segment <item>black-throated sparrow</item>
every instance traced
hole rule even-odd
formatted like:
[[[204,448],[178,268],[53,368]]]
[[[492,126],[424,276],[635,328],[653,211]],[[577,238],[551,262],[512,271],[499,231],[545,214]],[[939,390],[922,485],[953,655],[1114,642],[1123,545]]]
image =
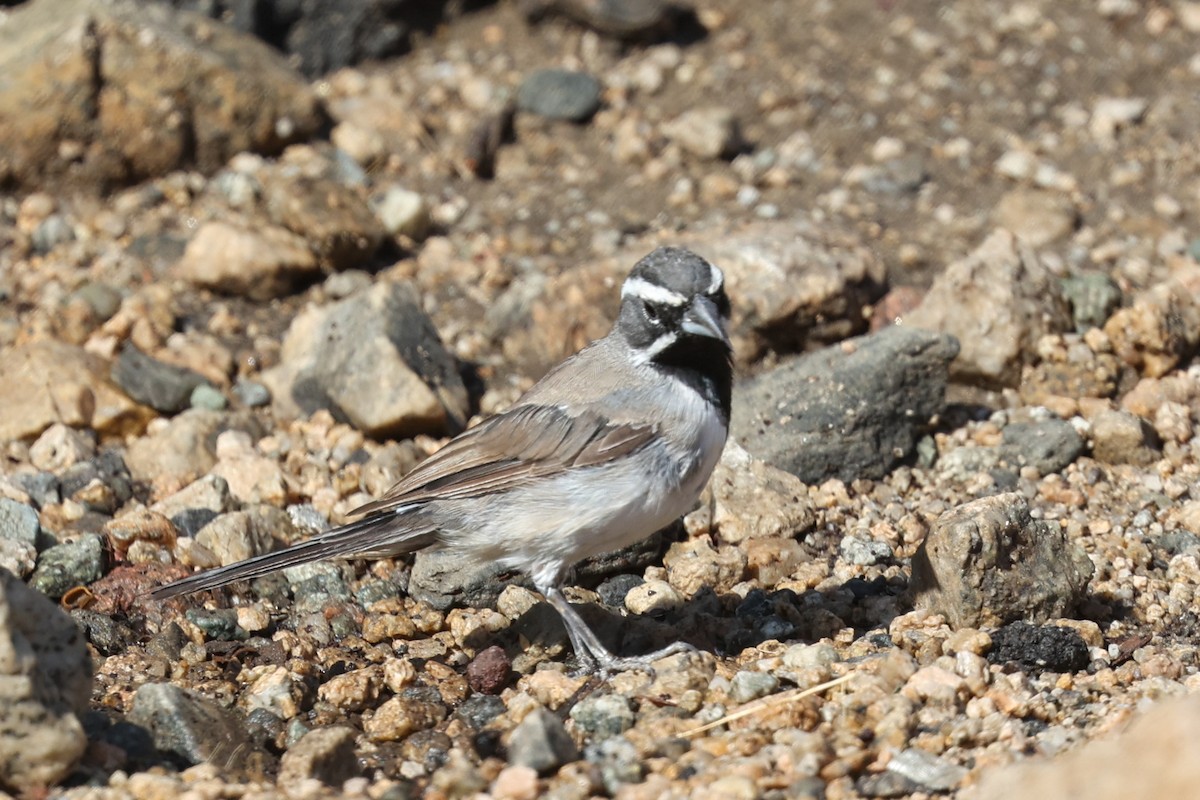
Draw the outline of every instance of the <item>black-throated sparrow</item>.
[[[698,498],[720,456],[728,431],[732,382],[731,345],[724,325],[730,309],[720,270],[692,252],[679,248],[659,248],[638,262],[622,286],[620,312],[612,331],[555,367],[509,409],[467,430],[419,465],[378,500],[359,508],[360,519],[284,549],[177,581],[152,592],[160,599],[256,577],[287,567],[331,557],[389,557],[432,546],[450,549],[466,559],[497,562],[530,575],[536,587],[562,616],[575,652],[585,669],[616,670],[648,666],[651,661],[689,648],[681,642],[643,656],[619,658],[607,650],[566,599],[559,588],[573,565],[586,557],[621,548],[643,539],[688,511]]]

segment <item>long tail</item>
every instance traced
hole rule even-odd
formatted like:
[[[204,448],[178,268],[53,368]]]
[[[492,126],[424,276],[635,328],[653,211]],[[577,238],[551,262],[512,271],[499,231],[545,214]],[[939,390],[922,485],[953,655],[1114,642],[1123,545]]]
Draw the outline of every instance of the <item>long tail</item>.
[[[361,555],[397,555],[418,550],[434,542],[437,530],[426,527],[407,527],[402,515],[393,511],[383,514],[374,514],[285,548],[191,576],[159,587],[151,592],[151,597],[160,600],[194,592],[216,588],[240,580],[248,580],[290,567],[331,558]]]

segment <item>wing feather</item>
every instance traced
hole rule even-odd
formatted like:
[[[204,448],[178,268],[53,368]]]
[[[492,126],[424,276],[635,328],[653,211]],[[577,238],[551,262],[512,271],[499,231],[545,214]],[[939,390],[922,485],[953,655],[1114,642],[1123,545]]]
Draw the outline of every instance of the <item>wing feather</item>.
[[[590,410],[575,416],[556,406],[521,405],[491,418],[461,434],[410,472],[382,497],[355,510],[354,514],[376,514],[404,505],[434,499],[461,499],[505,490],[566,470],[598,466],[631,453],[646,445],[656,434],[656,426],[614,422]]]

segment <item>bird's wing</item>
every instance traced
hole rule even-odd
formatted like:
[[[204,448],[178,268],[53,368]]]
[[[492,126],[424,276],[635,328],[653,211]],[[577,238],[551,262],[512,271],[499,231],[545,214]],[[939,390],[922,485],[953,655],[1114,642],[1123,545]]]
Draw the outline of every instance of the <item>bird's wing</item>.
[[[354,514],[375,514],[413,503],[434,499],[459,499],[503,491],[563,471],[603,464],[638,450],[655,436],[656,426],[615,422],[591,410],[574,415],[557,406],[518,405],[462,433],[404,477],[382,497],[355,510]]]

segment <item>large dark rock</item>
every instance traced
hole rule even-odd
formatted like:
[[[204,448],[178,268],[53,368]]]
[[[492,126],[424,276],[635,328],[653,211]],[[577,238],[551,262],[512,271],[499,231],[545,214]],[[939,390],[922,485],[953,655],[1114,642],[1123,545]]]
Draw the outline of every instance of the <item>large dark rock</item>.
[[[212,173],[238,152],[278,153],[289,143],[307,140],[327,122],[314,93],[277,52],[260,42],[203,16],[133,0],[34,0],[16,9],[0,28],[0,184],[40,190],[48,184],[62,184],[97,192],[191,166]]]
[[[158,411],[169,414],[177,413],[188,407],[191,394],[199,386],[207,382],[201,375],[189,369],[165,363],[146,355],[131,344],[127,344],[121,351],[112,370],[112,378],[128,395]]]
[[[1059,626],[1036,626],[1024,621],[1017,621],[1002,628],[991,635],[992,647],[988,654],[989,662],[999,664],[1016,664],[1024,669],[1068,673],[1086,669],[1090,661],[1090,654],[1086,643],[1078,631],[1072,628]]]
[[[794,359],[736,388],[732,434],[753,454],[811,484],[833,477],[848,481],[860,478],[880,478],[910,456],[931,417],[943,409],[949,362],[959,353],[954,337],[896,326]]]
[[[953,627],[990,627],[1020,620],[1042,623],[1069,615],[1083,598],[1095,569],[1084,550],[1069,540],[1061,525],[1032,519],[1027,500],[1016,492],[978,499],[944,513],[933,526],[914,556],[911,583],[917,606],[942,614]]]
[[[158,750],[172,755],[185,764],[192,765],[208,761],[228,768],[236,764],[249,768],[256,762],[261,764],[266,755],[251,744],[245,724],[239,717],[203,695],[165,683],[146,683],[136,691],[128,717],[129,721],[148,730]]]
[[[304,74],[313,77],[367,60],[383,59],[406,50],[413,30],[427,27],[442,18],[445,0],[160,0],[176,7],[198,12],[223,21],[243,32],[254,35],[289,54]]]

